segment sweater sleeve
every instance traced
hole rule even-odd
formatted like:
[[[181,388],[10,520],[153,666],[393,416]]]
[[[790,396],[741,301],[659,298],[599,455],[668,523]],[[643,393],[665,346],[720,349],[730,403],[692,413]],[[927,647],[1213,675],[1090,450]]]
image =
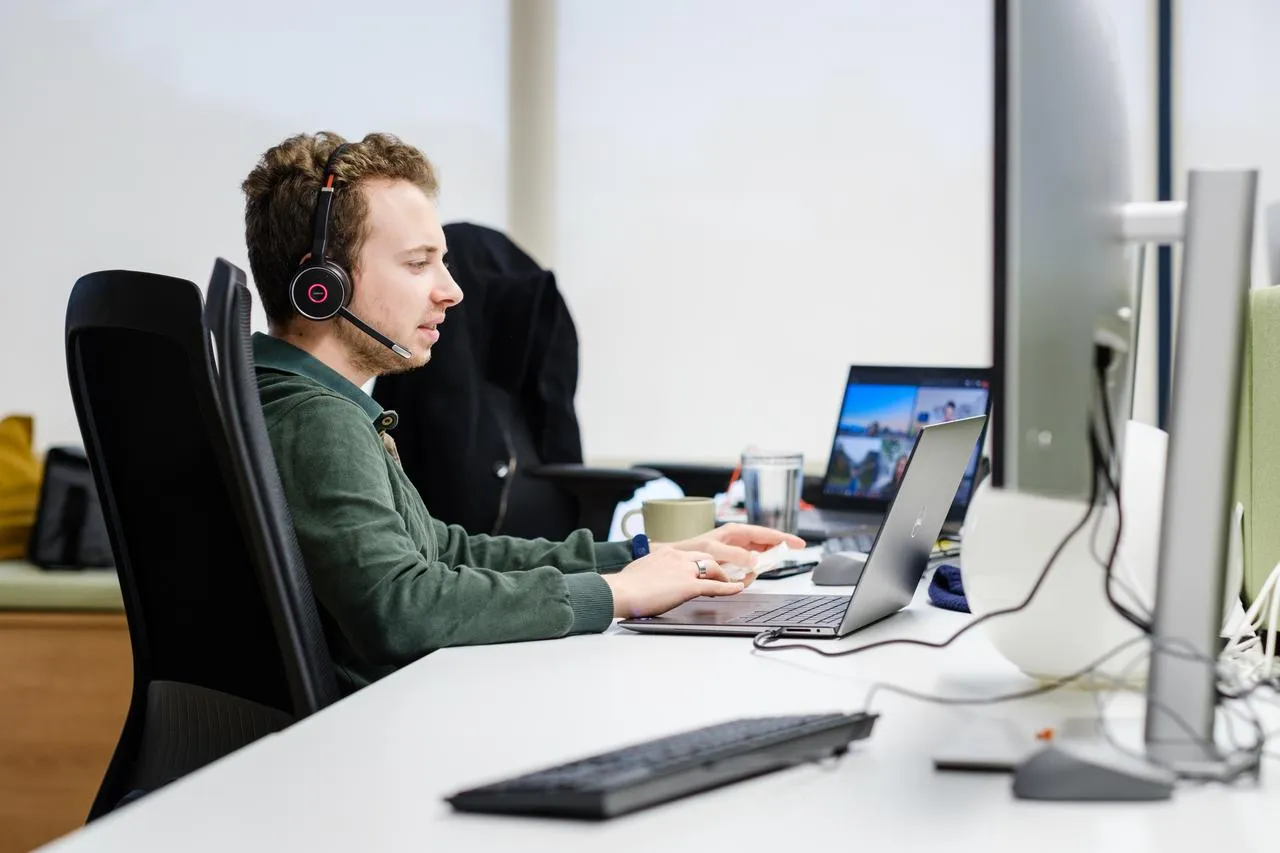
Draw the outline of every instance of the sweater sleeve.
[[[593,549],[588,535],[564,546],[558,557],[553,543],[515,541],[483,550],[448,546],[453,536],[437,541],[415,541],[395,504],[384,446],[358,407],[337,396],[317,395],[298,404],[288,415],[288,428],[274,430],[272,437],[283,484],[304,558],[318,599],[359,654],[371,663],[401,665],[439,647],[552,638],[573,632],[602,631],[611,622],[613,605],[610,588],[598,574],[585,568]],[[498,559],[505,550],[520,568],[499,572],[486,558]],[[560,559],[577,572],[568,575],[550,560]],[[438,532],[443,525],[432,521],[428,531]]]
[[[521,571],[537,566],[550,565],[567,574],[590,572],[604,573],[619,570],[630,562],[630,544],[625,542],[595,542],[590,532],[585,529],[574,531],[562,543],[542,539],[524,539],[502,536],[470,535],[462,528],[432,519],[432,524],[441,549],[441,559],[451,563],[481,565],[500,571]]]

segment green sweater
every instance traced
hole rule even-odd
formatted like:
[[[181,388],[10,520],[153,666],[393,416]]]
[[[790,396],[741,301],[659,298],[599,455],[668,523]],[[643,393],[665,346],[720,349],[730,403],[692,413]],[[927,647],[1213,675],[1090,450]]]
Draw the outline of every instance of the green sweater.
[[[305,352],[280,339],[256,334],[253,341],[258,385],[269,436],[301,550],[323,618],[334,663],[345,691],[356,689],[433,650],[448,646],[542,639],[603,630],[612,623],[612,592],[598,572],[620,569],[631,559],[628,543],[594,543],[588,530],[575,531],[564,543],[475,535],[433,519],[380,433],[397,421],[357,386]]]

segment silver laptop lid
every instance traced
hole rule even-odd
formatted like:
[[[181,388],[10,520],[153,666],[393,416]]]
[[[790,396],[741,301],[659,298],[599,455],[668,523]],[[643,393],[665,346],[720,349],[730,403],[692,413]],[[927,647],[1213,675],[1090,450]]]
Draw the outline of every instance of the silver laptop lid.
[[[974,449],[985,427],[986,415],[979,415],[923,427],[913,447],[905,471],[898,485],[838,632],[841,636],[897,612],[910,602],[927,567],[933,545],[941,531]]]

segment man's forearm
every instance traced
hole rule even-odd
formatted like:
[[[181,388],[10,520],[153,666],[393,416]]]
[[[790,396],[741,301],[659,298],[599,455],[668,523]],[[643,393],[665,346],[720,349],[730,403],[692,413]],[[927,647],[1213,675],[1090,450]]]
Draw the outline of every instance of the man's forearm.
[[[444,647],[555,638],[568,634],[600,631],[607,627],[613,616],[612,594],[602,578],[592,573],[568,577],[554,567],[546,566],[519,572],[498,572],[484,568],[428,563],[391,572],[385,581],[364,596],[341,595],[336,603],[323,602],[362,657],[374,664],[402,665]]]
[[[542,566],[552,566],[567,574],[583,572],[611,572],[623,568],[630,560],[630,545],[622,542],[595,542],[587,530],[575,531],[561,543],[542,539],[521,539],[502,536],[468,535],[462,528],[436,521],[436,535],[440,545],[440,559],[452,565],[468,565],[481,566],[502,572],[522,571]]]

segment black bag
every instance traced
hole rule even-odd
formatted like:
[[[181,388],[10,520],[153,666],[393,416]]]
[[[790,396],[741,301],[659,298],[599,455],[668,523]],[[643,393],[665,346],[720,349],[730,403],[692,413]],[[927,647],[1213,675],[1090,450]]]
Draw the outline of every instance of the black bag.
[[[80,447],[51,447],[46,454],[43,478],[28,550],[28,561],[44,569],[110,568],[115,565],[93,477],[86,455]]]

